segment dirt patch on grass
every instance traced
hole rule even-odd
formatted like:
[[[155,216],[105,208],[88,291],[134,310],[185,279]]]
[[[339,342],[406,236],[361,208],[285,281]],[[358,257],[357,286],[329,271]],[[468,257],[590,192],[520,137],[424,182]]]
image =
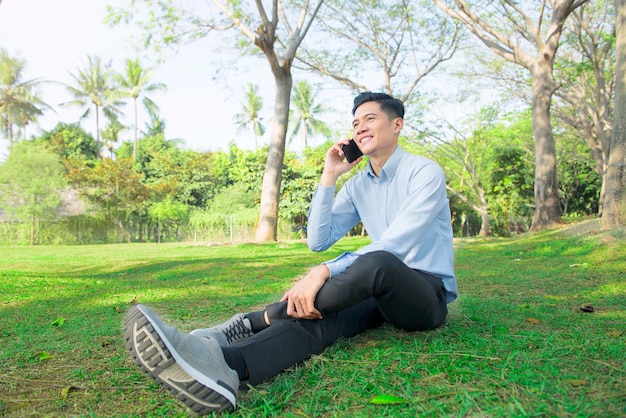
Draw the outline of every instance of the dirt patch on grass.
[[[583,235],[596,234],[601,231],[601,219],[590,219],[572,224],[568,224],[560,228],[562,233],[567,236],[578,236]]]
[[[614,242],[626,238],[626,226],[621,227],[608,230],[602,230],[602,223],[601,219],[590,219],[572,224],[566,225],[560,228],[559,233],[566,237],[571,237],[588,236],[597,237],[605,242]]]

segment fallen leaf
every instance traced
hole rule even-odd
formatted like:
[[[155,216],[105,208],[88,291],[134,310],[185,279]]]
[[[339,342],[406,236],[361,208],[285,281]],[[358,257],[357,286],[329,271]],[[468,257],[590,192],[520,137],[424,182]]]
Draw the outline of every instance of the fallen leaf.
[[[608,336],[612,338],[617,338],[623,335],[623,331],[619,330],[612,330],[607,333],[607,337]]]
[[[370,402],[371,404],[380,405],[394,405],[408,403],[405,399],[398,397],[387,395],[380,395],[371,399]]]
[[[61,317],[52,322],[51,323],[52,326],[62,326],[66,320],[65,318]]]
[[[565,381],[567,383],[573,387],[580,387],[585,385],[589,382],[587,380],[579,379],[570,379]]]
[[[77,387],[72,385],[73,386],[68,386],[61,389],[60,395],[60,399],[64,401],[65,400],[66,400],[70,392],[74,392],[79,390],[81,389]]]
[[[535,318],[529,317],[530,318],[526,318],[526,322],[530,323],[534,325],[538,325],[541,324],[541,321]]]
[[[54,356],[50,355],[48,352],[44,351],[43,351],[35,354],[33,357],[40,361],[42,361],[54,358]]]
[[[113,308],[115,312],[120,313],[124,312],[123,311],[123,309],[122,308],[118,306],[114,306]]]
[[[136,299],[138,298],[133,298],[133,299],[130,303],[131,305],[135,305],[139,303],[140,302]]]
[[[580,308],[581,311],[588,313],[593,313],[595,310],[592,304],[590,303],[589,303],[582,305]]]

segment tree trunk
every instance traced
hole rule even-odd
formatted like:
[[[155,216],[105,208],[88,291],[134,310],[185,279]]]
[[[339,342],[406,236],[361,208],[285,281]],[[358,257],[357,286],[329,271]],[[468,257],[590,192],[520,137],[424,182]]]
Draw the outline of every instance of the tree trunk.
[[[102,156],[101,152],[100,151],[101,146],[100,137],[100,132],[99,111],[99,107],[96,103],[95,105],[95,109],[96,109],[95,113],[96,121],[96,151],[98,152],[98,156]]]
[[[481,227],[479,232],[479,236],[484,237],[490,236],[491,234],[490,226],[489,221],[489,217],[488,212],[484,211],[480,213],[481,217]]]
[[[137,98],[135,97],[133,102],[134,106],[134,132],[133,153],[133,162],[137,161],[138,136],[138,132],[137,134],[138,128],[138,121],[137,102]]]
[[[611,141],[606,181],[606,190],[604,198],[604,205],[602,219],[602,229],[608,229],[625,225],[626,219],[626,101],[626,0],[615,0],[616,18],[615,30],[616,34],[616,59],[615,74],[614,125]]]
[[[254,138],[255,148],[255,152],[258,148],[258,138],[260,130],[259,125],[260,123],[257,118],[254,118],[253,123]]]
[[[479,184],[478,188],[480,200],[480,208],[479,212],[481,216],[481,227],[479,232],[479,236],[484,237],[490,236],[491,234],[489,215],[486,194],[481,184]]]
[[[532,77],[532,121],[536,155],[535,180],[534,192],[535,198],[535,211],[530,230],[541,230],[559,224],[561,220],[561,211],[557,178],[556,152],[550,116],[551,99],[554,92],[554,85],[551,59],[542,54],[537,60],[531,71]]]
[[[35,240],[34,241],[35,233],[35,225],[36,219],[34,214],[31,214],[31,219],[30,238],[30,245],[33,246],[34,246]]]
[[[308,143],[307,138],[308,140],[307,124],[305,119],[304,118],[301,122],[301,135],[303,150],[303,156],[306,151],[308,147]]]
[[[6,121],[7,131],[9,142],[9,150],[11,150],[14,144],[13,124],[11,116],[11,106],[9,105],[6,110]]]
[[[282,169],[285,151],[285,143],[287,132],[289,113],[290,97],[292,85],[292,77],[288,64],[273,71],[276,85],[275,108],[267,160],[263,178],[260,208],[260,214],[254,240],[260,242],[277,240],[278,207],[282,177]]]
[[[128,244],[132,243],[131,242],[131,237],[124,225],[122,220],[118,218],[115,218],[115,219],[122,234],[122,235]]]

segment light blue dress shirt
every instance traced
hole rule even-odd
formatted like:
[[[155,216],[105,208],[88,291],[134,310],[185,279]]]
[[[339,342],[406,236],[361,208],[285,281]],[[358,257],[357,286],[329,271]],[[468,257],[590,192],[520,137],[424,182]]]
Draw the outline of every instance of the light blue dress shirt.
[[[453,239],[450,210],[446,190],[445,176],[441,167],[429,159],[406,152],[398,146],[382,169],[378,177],[373,172],[371,164],[348,180],[335,197],[335,187],[324,187],[319,185],[314,194],[308,216],[308,247],[314,251],[325,251],[361,221],[371,239],[372,243],[354,252],[347,252],[332,260],[326,262],[332,277],[346,269],[359,255],[378,250],[383,250],[396,255],[410,268],[424,271],[442,278],[447,294],[447,303],[457,298],[457,286],[454,274]]]

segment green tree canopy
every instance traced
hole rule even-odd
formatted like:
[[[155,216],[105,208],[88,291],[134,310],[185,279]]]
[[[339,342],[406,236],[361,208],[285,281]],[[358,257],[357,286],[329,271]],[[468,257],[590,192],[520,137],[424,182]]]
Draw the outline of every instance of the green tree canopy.
[[[92,135],[84,130],[78,123],[68,124],[60,122],[50,131],[46,132],[38,138],[38,141],[46,145],[50,151],[56,154],[64,161],[71,161],[88,165],[93,166],[99,157],[95,140]]]
[[[125,237],[129,243],[132,239],[125,226],[125,221],[132,215],[140,214],[146,210],[151,194],[151,190],[143,181],[143,175],[133,170],[131,159],[102,159],[94,167],[78,166],[74,167],[68,175],[73,185],[80,191],[81,195],[85,197],[106,217],[112,218],[117,224],[121,232]]]
[[[18,221],[31,223],[30,245],[34,245],[35,239],[36,222],[40,219],[50,219],[57,216],[62,202],[62,191],[66,185],[66,181],[63,176],[64,168],[60,161],[59,156],[51,153],[44,145],[29,141],[23,141],[14,145],[7,159],[0,167],[0,207]]]

